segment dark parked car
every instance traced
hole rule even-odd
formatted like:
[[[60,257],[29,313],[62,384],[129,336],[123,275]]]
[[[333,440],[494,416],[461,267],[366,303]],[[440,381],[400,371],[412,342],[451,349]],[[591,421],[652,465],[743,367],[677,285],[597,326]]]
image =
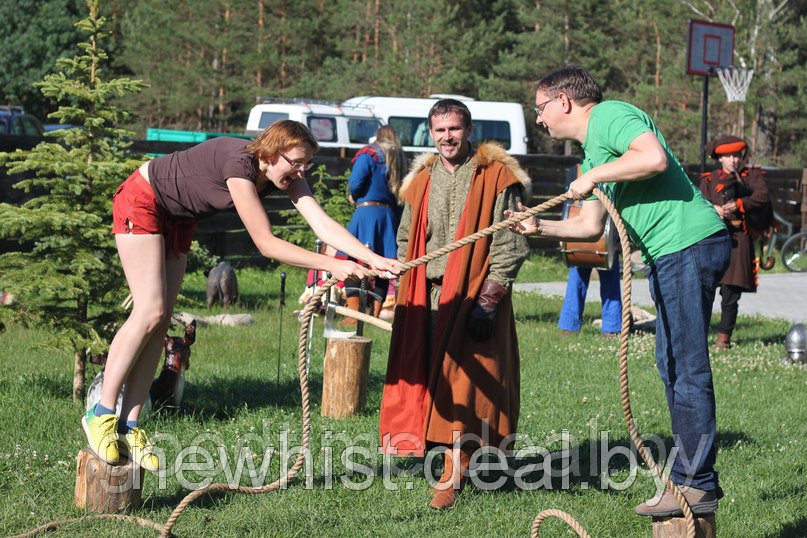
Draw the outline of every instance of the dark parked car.
[[[10,106],[2,105],[0,108],[0,134],[36,137],[43,137],[44,129],[40,121],[35,117],[25,113],[24,109],[19,106]]]

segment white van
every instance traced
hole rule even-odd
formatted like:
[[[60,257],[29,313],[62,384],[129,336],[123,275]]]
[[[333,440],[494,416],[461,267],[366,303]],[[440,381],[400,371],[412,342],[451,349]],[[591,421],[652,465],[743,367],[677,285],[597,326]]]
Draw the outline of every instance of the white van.
[[[368,144],[369,140],[384,123],[367,107],[344,105],[336,103],[302,99],[266,99],[251,109],[245,131],[246,135],[256,135],[274,122],[281,119],[289,119],[301,122],[308,126],[314,136],[322,147],[339,147],[360,148]]]
[[[387,124],[393,127],[399,136],[406,151],[436,151],[429,134],[427,117],[430,109],[439,99],[452,98],[463,102],[471,111],[473,130],[472,141],[494,140],[498,142],[511,154],[522,155],[527,153],[527,135],[523,108],[519,103],[478,101],[468,97],[457,95],[434,94],[427,98],[412,98],[369,96],[354,97],[343,102],[343,106],[366,107]]]

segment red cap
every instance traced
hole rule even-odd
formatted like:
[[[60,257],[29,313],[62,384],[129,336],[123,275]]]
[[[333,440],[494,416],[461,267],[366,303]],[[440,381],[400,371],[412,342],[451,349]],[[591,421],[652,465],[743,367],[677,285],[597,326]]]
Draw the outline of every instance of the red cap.
[[[726,136],[722,136],[706,145],[706,149],[712,158],[718,159],[718,156],[742,152],[747,150],[748,146],[744,140],[735,136],[727,135]]]

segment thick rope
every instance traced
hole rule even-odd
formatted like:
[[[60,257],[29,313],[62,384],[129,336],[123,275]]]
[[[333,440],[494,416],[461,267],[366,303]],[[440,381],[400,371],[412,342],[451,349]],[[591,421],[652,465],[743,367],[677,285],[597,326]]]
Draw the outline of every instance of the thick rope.
[[[225,490],[254,494],[272,491],[286,484],[294,478],[303,465],[305,454],[309,449],[311,429],[310,400],[306,367],[306,354],[308,330],[314,312],[318,307],[321,299],[331,287],[337,282],[337,278],[330,278],[311,297],[303,310],[298,343],[298,371],[300,378],[303,414],[303,434],[301,440],[301,450],[293,467],[289,470],[288,474],[272,484],[258,488],[239,487],[234,489],[227,484],[213,484],[190,493],[177,506],[165,524],[161,536],[168,536],[177,520],[190,503],[206,492]],[[571,196],[565,194],[526,211],[524,215],[503,221],[402,265],[404,271],[414,268],[494,233],[565,201]],[[379,272],[372,270],[366,270],[372,276],[377,276]]]
[[[688,538],[695,538],[695,526],[694,517],[686,500],[679,488],[663,473],[646,447],[638,432],[632,413],[630,401],[628,375],[628,338],[631,321],[632,286],[631,253],[627,232],[620,216],[610,199],[597,188],[594,193],[603,205],[616,226],[620,240],[623,262],[622,286],[622,326],[620,334],[619,361],[620,394],[624,418],[630,437],[640,455],[647,465],[674,495],[683,512],[686,522]],[[531,538],[538,538],[540,523],[548,517],[558,517],[570,525],[581,538],[588,537],[587,533],[572,516],[559,510],[547,510],[540,513],[535,519],[531,528]]]
[[[270,492],[286,486],[298,473],[302,467],[310,442],[311,431],[310,398],[306,368],[306,348],[308,327],[322,297],[336,282],[336,278],[331,278],[316,291],[303,310],[298,349],[298,367],[303,410],[301,448],[295,463],[285,476],[270,484],[260,487],[233,487],[226,483],[217,483],[191,492],[176,506],[164,525],[145,519],[129,516],[105,514],[52,522],[14,538],[30,537],[68,523],[92,519],[113,519],[151,527],[159,531],[161,537],[169,536],[178,519],[192,502],[206,493],[225,491],[250,494]],[[630,436],[643,460],[674,494],[686,518],[688,538],[695,538],[694,517],[681,491],[663,473],[644,444],[637,430],[630,406],[627,369],[628,335],[630,321],[631,287],[632,278],[630,260],[630,248],[625,227],[611,201],[597,188],[594,192],[612,218],[619,233],[623,257],[623,314],[619,356],[620,372],[620,392],[625,420]],[[417,267],[512,225],[532,217],[572,198],[569,193],[564,193],[535,207],[528,209],[519,215],[493,225],[438,249],[419,258],[403,264],[404,271]],[[584,528],[569,514],[560,510],[550,509],[538,514],[531,528],[531,537],[538,537],[540,524],[548,517],[557,517],[569,524],[581,538],[589,537]],[[377,276],[378,272],[374,270],[367,270],[368,275]]]
[[[8,538],[30,538],[36,536],[41,533],[53,531],[60,526],[68,524],[101,519],[115,520],[127,523],[131,523],[153,528],[159,532],[164,526],[150,520],[129,515],[113,514],[97,514],[93,515],[59,520],[50,522],[22,534],[14,535]]]
[[[552,517],[560,519],[566,523],[577,533],[580,538],[589,538],[589,535],[579,522],[569,514],[559,509],[548,509],[539,513],[535,519],[531,527],[531,538],[537,538],[539,535],[539,528],[544,520]]]
[[[610,199],[600,189],[595,189],[594,193],[607,210],[615,225],[619,235],[623,259],[622,326],[620,337],[619,362],[620,393],[624,418],[630,436],[640,455],[647,465],[674,495],[681,509],[686,520],[688,538],[695,538],[695,526],[694,517],[688,504],[680,488],[671,481],[657,464],[641,438],[632,413],[630,401],[628,375],[628,335],[631,323],[632,283],[631,253],[628,235],[621,217]]]

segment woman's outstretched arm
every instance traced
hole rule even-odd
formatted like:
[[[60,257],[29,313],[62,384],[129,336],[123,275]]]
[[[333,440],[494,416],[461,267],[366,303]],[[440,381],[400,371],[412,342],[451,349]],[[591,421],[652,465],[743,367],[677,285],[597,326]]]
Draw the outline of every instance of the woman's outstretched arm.
[[[381,257],[363,245],[346,229],[329,216],[325,212],[313,197],[305,181],[296,181],[287,191],[294,205],[310,225],[317,236],[326,243],[338,249],[352,257],[366,263],[374,269],[381,271],[387,271],[395,274],[399,273],[401,265],[398,260]]]
[[[342,260],[312,252],[274,236],[271,225],[257,192],[255,185],[249,180],[241,178],[229,178],[227,185],[233,199],[236,210],[250,236],[261,254],[276,261],[290,265],[327,271],[341,281],[349,277],[358,278],[364,278],[364,269],[358,264],[349,260]]]

